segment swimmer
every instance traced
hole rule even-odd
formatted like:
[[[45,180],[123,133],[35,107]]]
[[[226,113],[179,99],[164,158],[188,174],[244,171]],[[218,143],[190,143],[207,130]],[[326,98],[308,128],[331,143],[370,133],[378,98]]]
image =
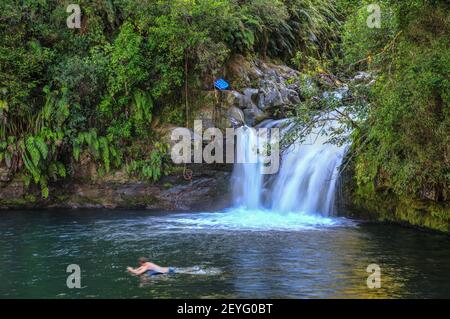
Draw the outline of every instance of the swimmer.
[[[175,273],[174,269],[171,267],[162,267],[148,261],[145,257],[142,257],[138,259],[138,260],[140,267],[137,268],[127,267],[127,271],[135,275],[140,275],[145,274],[150,276],[164,274],[170,274]]]

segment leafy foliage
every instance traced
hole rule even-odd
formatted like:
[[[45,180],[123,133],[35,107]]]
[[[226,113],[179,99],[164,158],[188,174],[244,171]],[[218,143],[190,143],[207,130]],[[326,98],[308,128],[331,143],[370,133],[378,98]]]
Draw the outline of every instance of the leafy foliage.
[[[386,0],[378,2],[381,9],[381,28],[368,28],[367,21],[370,13],[367,8],[371,1],[341,0],[336,7],[348,16],[342,28],[342,59],[337,70],[343,76],[353,76],[355,71],[367,71],[368,81],[348,81],[350,94],[342,101],[317,90],[313,83],[318,83],[328,92],[334,90],[339,81],[324,70],[323,63],[313,56],[299,52],[293,59],[293,63],[314,78],[304,89],[304,100],[298,106],[294,117],[296,129],[285,138],[285,144],[306,137],[312,130],[327,135],[329,142],[338,144],[347,143],[352,144],[348,161],[354,161],[358,196],[370,198],[378,191],[387,192],[397,197],[446,201],[450,198],[449,160],[450,130],[449,76],[450,64],[448,27],[449,23],[448,13],[449,6],[440,1],[412,1],[402,2]],[[329,78],[328,83],[320,83],[320,76]],[[326,126],[328,121],[335,121],[336,125]]]
[[[6,0],[0,4],[0,158],[12,174],[23,174],[26,179],[40,185],[44,196],[48,196],[48,181],[66,177],[73,170],[71,164],[80,161],[85,152],[98,164],[99,173],[107,173],[113,167],[119,168],[126,162],[130,172],[156,181],[168,168],[166,155],[167,149],[157,142],[158,137],[151,127],[156,113],[175,123],[186,123],[186,114],[181,106],[188,98],[186,89],[212,88],[214,79],[221,74],[229,55],[234,53],[257,54],[290,59],[298,51],[318,51],[321,42],[329,37],[331,28],[326,22],[333,20],[333,5],[327,1],[273,0],[212,0],[104,1],[94,2],[85,0],[79,1],[83,16],[81,29],[67,29],[65,23],[68,15],[63,2],[48,0],[35,2]],[[154,145],[141,152],[138,145]]]
[[[401,196],[408,195],[439,201],[450,199],[450,182],[448,175],[450,169],[449,150],[450,123],[449,74],[450,67],[449,40],[448,34],[445,30],[449,23],[447,5],[396,5],[397,15],[400,25],[396,31],[402,32],[389,53],[384,53],[383,63],[374,64],[373,68],[380,68],[379,77],[373,89],[375,107],[369,110],[368,119],[371,124],[367,129],[367,138],[369,142],[363,152],[362,163],[378,168],[378,183],[385,185]]]
[[[153,181],[159,180],[162,175],[168,173],[170,169],[167,163],[167,154],[169,147],[167,144],[157,142],[154,146],[153,151],[152,150],[148,159],[140,160],[132,160],[126,167],[129,174],[143,178]]]
[[[130,174],[156,180],[169,170],[166,152],[154,127],[156,119],[178,125],[188,120],[184,107],[196,90],[212,89],[214,79],[222,74],[228,59],[233,54],[254,55],[281,60],[298,68],[305,75],[300,79],[304,98],[296,111],[300,135],[308,132],[308,123],[316,121],[319,112],[339,117],[342,124],[331,136],[336,137],[350,127],[354,132],[344,139],[332,138],[335,143],[352,141],[357,164],[357,179],[361,187],[376,184],[396,194],[441,200],[449,199],[449,107],[448,4],[438,0],[378,1],[382,11],[382,29],[370,29],[366,25],[368,0],[231,0],[79,1],[83,15],[81,29],[67,29],[65,2],[51,0],[31,1],[0,1],[0,165],[6,166],[10,174],[22,175],[25,181],[40,185],[44,197],[49,196],[48,183],[71,175],[73,165],[87,153],[102,173],[126,166]],[[350,88],[352,95],[343,105],[328,98],[318,98],[321,75],[332,78],[332,71],[345,77],[359,70],[368,71],[378,79],[373,85]],[[318,79],[318,88],[308,82],[311,77]]]

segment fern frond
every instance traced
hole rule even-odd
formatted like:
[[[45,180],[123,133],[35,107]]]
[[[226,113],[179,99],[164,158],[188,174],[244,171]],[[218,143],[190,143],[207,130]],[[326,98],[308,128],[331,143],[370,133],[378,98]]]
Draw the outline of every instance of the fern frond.
[[[39,150],[36,146],[35,144],[35,140],[33,136],[31,136],[27,138],[26,143],[26,148],[31,157],[31,159],[35,167],[37,167],[40,161],[41,157],[40,151]]]
[[[47,145],[44,140],[40,137],[36,137],[34,140],[34,143],[37,148],[39,151],[41,155],[44,160],[47,159],[48,153],[48,149]]]

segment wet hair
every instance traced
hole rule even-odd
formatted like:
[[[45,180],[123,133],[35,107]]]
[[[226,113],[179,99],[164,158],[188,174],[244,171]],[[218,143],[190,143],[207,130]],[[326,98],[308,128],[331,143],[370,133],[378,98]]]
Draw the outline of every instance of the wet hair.
[[[147,258],[144,257],[140,257],[138,260],[139,263],[142,264],[148,262]]]

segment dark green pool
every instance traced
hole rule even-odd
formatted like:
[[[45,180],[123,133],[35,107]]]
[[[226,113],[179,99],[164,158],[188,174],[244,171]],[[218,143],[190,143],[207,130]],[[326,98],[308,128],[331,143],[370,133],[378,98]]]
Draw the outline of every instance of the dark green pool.
[[[46,211],[12,212],[3,211],[0,220],[0,298],[208,298],[391,298],[450,298],[450,238],[443,235],[426,233],[394,226],[375,224],[361,224],[348,220],[276,214],[269,212],[228,211],[216,213],[166,214],[144,211]],[[126,265],[136,265],[136,258],[146,256],[158,264],[174,266],[192,273],[141,279],[131,276],[125,272]],[[375,263],[381,267],[381,289],[369,289],[366,284],[367,275],[366,266]],[[70,263],[81,266],[81,289],[69,289],[66,285],[67,274],[66,269]]]

